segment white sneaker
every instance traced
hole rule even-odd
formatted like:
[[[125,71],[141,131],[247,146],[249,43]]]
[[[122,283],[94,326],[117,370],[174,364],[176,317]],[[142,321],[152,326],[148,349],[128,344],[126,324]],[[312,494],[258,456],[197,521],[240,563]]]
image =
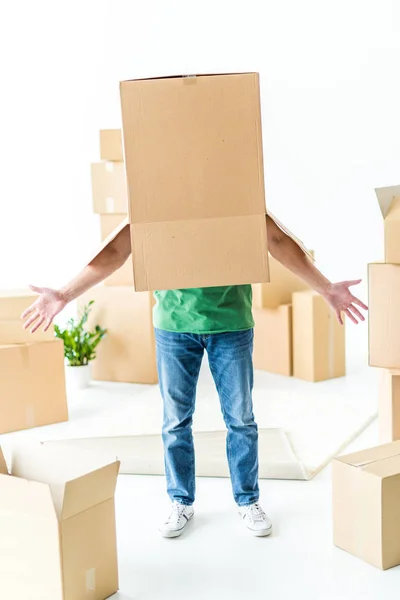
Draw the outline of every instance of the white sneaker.
[[[171,512],[168,518],[158,529],[163,537],[170,538],[177,537],[181,535],[185,527],[194,514],[193,507],[181,504],[175,501],[172,504]]]
[[[272,530],[272,523],[258,502],[257,502],[250,505],[239,507],[239,513],[248,529],[256,536],[267,536],[271,534]]]

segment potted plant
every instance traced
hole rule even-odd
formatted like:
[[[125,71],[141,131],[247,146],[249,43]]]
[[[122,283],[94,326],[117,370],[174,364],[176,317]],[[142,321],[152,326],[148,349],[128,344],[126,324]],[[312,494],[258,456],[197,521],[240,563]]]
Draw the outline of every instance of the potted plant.
[[[55,325],[55,335],[64,341],[64,355],[67,361],[67,382],[75,389],[81,389],[87,387],[91,378],[91,373],[90,362],[95,359],[97,347],[108,331],[97,325],[90,331],[85,328],[92,305],[95,301],[90,301],[83,309],[77,320],[73,318],[68,320],[66,327],[62,329],[57,325]]]

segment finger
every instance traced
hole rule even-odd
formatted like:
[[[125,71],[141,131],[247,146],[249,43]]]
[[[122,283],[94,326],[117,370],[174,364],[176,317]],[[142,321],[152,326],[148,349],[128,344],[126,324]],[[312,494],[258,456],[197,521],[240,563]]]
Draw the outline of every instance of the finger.
[[[357,280],[349,280],[344,282],[347,287],[354,286],[354,285],[358,285],[363,280],[359,279]]]
[[[44,317],[41,317],[39,321],[32,327],[31,332],[32,334],[36,332],[41,326],[44,323],[45,319]]]
[[[346,309],[343,311],[347,316],[354,324],[358,324],[358,322],[352,314],[348,309]]]
[[[24,319],[34,311],[36,307],[36,303],[30,306],[22,313],[20,318],[23,319]]]
[[[46,319],[46,323],[44,327],[44,331],[46,332],[48,330],[52,323],[53,319],[53,317]]]
[[[340,325],[343,325],[343,321],[340,310],[338,309],[335,311],[336,317]]]
[[[44,288],[38,287],[33,285],[29,285],[29,288],[33,291],[40,294],[41,293],[44,291]]]
[[[40,316],[39,313],[35,312],[35,314],[28,319],[25,323],[24,325],[24,329],[28,329],[39,317]]]
[[[360,319],[360,321],[365,321],[365,317],[362,314],[355,306],[351,305],[350,304],[349,309],[350,311]]]
[[[365,310],[368,310],[368,306],[366,305],[360,300],[356,297],[352,295],[351,296],[352,302],[356,304]]]

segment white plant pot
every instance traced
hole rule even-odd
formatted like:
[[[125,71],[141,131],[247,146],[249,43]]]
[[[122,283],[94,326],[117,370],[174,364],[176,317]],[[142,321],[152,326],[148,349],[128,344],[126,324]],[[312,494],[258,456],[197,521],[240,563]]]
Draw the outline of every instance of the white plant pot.
[[[79,390],[86,388],[89,384],[91,379],[91,367],[90,362],[88,365],[78,366],[66,366],[66,381],[67,389],[72,391]]]

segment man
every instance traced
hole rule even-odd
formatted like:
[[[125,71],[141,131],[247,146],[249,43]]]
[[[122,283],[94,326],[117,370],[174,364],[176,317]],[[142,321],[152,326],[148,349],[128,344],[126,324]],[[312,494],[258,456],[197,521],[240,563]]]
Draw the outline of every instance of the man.
[[[234,497],[245,525],[255,536],[265,536],[271,533],[273,525],[259,504],[258,471],[258,433],[252,406],[253,370],[252,358],[253,340],[253,327],[251,285],[192,289],[155,292],[156,302],[154,320],[160,387],[164,405],[163,436],[167,490],[172,503],[171,513],[159,530],[164,537],[175,537],[181,534],[193,514],[193,505],[195,498],[195,462],[192,431],[192,417],[194,412],[196,387],[203,354],[207,351],[211,370],[219,395],[223,415],[227,429],[227,454]],[[32,287],[40,295],[35,303],[23,313],[22,318],[26,320],[24,327],[34,332],[40,327],[48,329],[54,318],[67,304],[103,280],[124,264],[131,252],[129,225],[116,236],[77,277],[60,290]],[[355,323],[365,320],[358,307],[367,310],[366,305],[350,293],[349,288],[362,280],[332,283],[319,272],[296,243],[267,216],[267,229],[270,254],[322,295],[335,312],[338,320],[343,325],[342,313]]]

